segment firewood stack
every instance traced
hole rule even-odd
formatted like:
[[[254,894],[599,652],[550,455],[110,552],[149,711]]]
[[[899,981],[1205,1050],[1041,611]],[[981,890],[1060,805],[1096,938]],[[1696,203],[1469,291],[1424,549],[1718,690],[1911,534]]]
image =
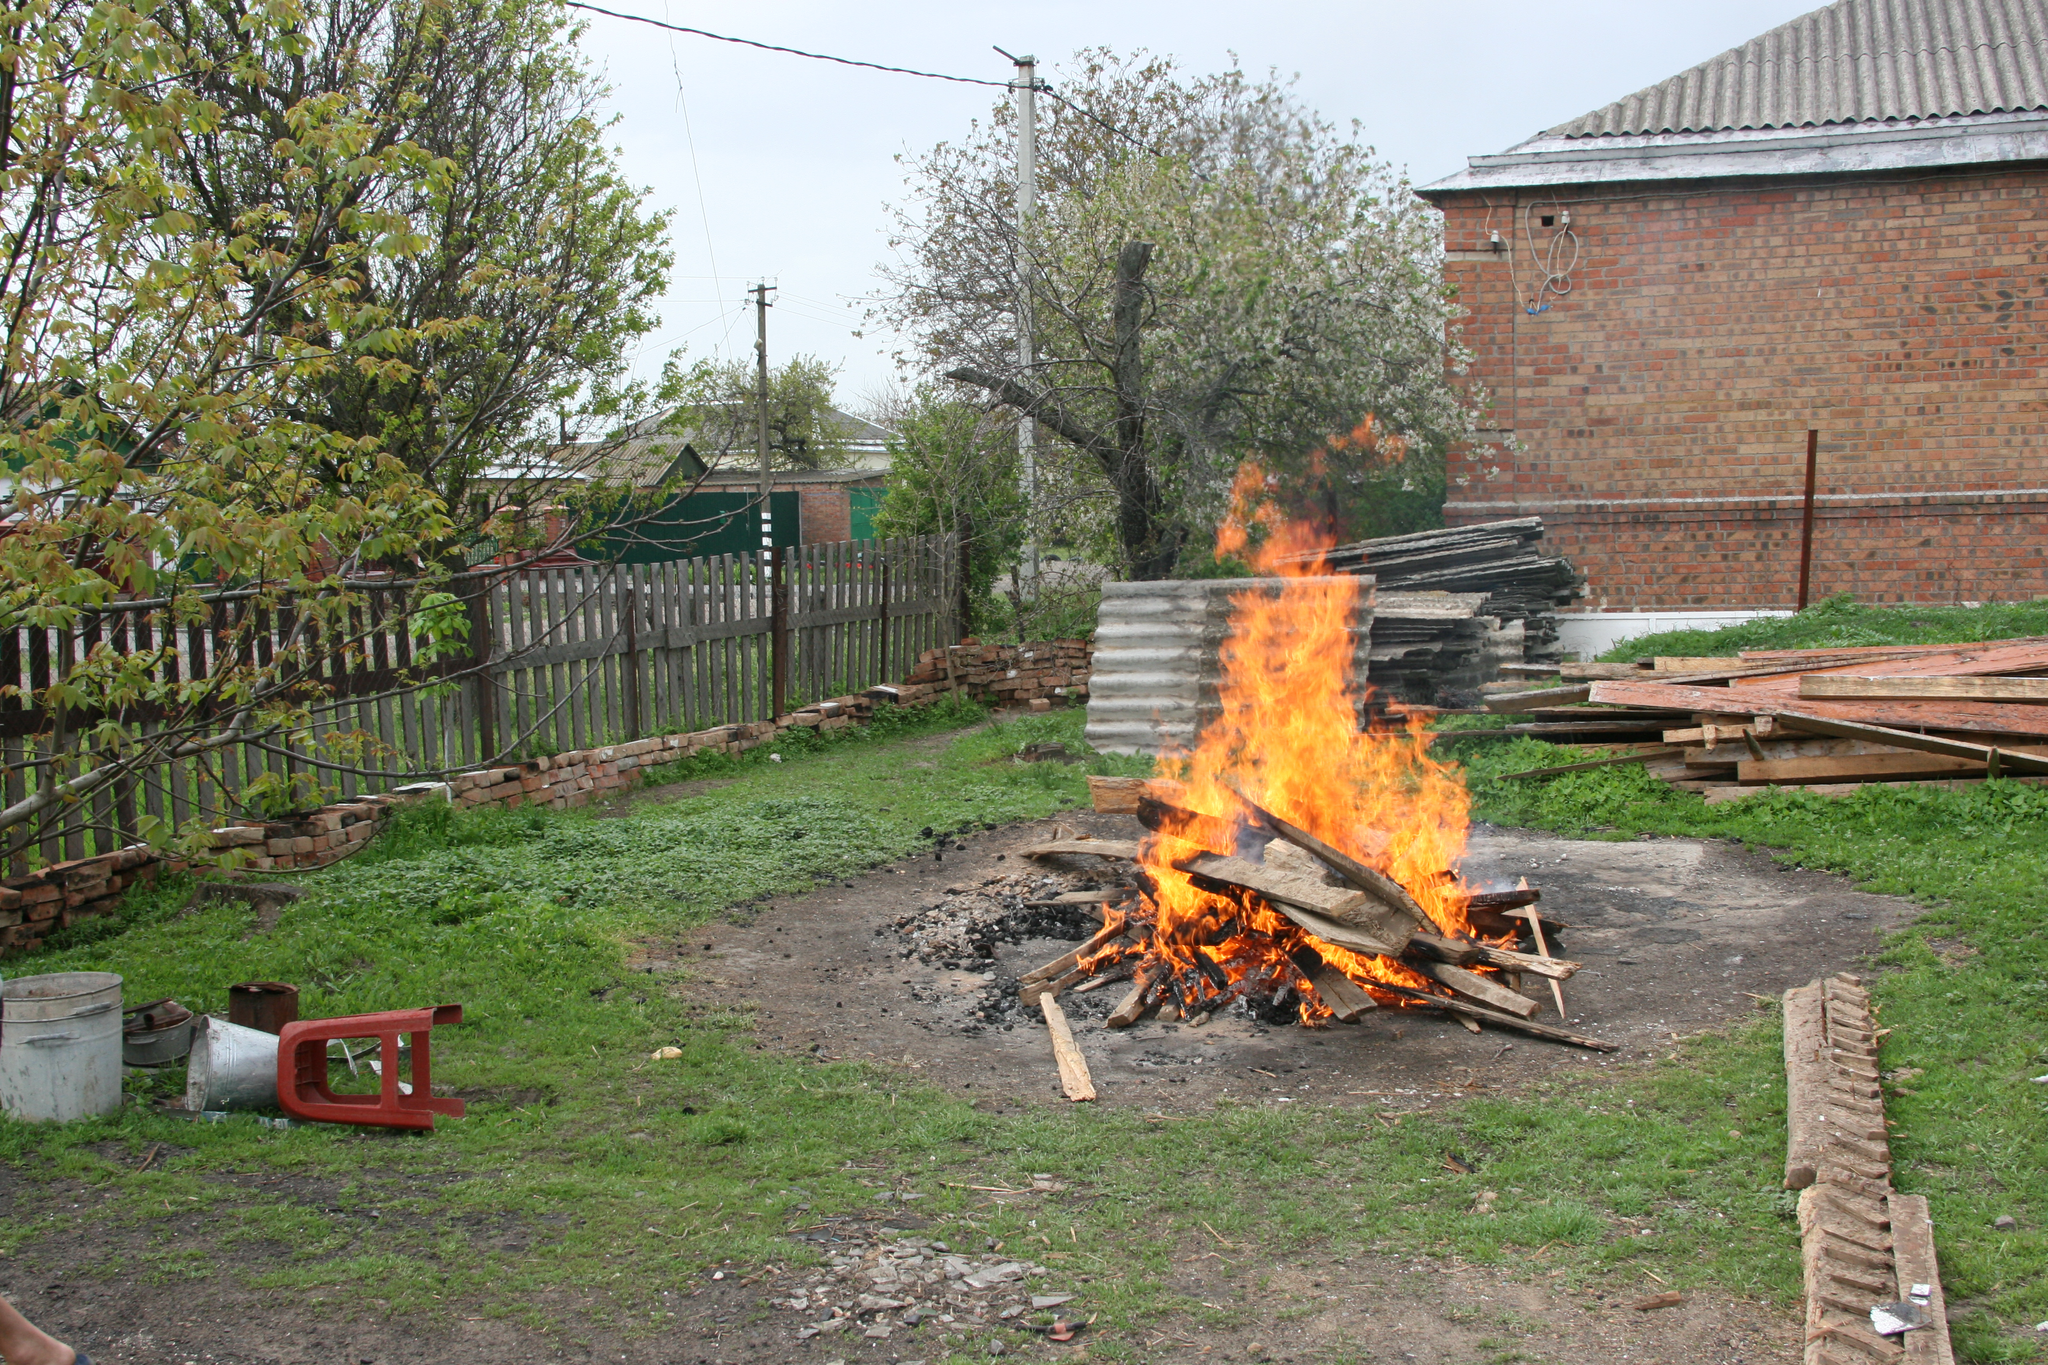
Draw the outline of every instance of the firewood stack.
[[[1439,926],[1401,884],[1245,798],[1228,815],[1194,811],[1178,803],[1185,793],[1172,781],[1091,777],[1096,810],[1132,814],[1176,854],[1171,865],[1227,909],[1191,935],[1183,918],[1164,929],[1160,885],[1142,864],[1131,868],[1129,894],[1104,904],[1102,929],[1076,949],[1024,976],[1021,993],[1046,1012],[1071,1097],[1080,1098],[1069,1067],[1079,1059],[1059,1046],[1066,1025],[1056,999],[1064,991],[1086,992],[1108,982],[1130,982],[1108,1025],[1125,1028],[1151,1013],[1201,1026],[1223,1008],[1240,1008],[1270,1021],[1285,1013],[1309,1025],[1354,1021],[1375,1007],[1426,1008],[1447,1011],[1476,1033],[1484,1023],[1600,1051],[1613,1046],[1534,1019],[1550,1001],[1563,1013],[1562,986],[1580,966],[1556,955],[1566,924],[1539,916],[1535,888],[1470,888],[1462,927]],[[1024,850],[1032,858],[1088,856],[1138,862],[1142,841],[1068,838]],[[1542,978],[1542,999],[1522,993],[1523,977]]]
[[[1566,726],[1603,727],[1580,732],[1587,738],[1662,741],[1508,776],[1548,776],[1582,767],[1641,762],[1647,772],[1718,805],[1780,786],[1826,796],[1847,796],[1870,784],[1958,786],[1998,777],[2036,782],[2048,779],[2048,638],[1983,643],[1746,652],[1729,658],[1645,658],[1633,664],[1562,664],[1556,685],[1488,699],[1489,711],[1542,715],[1548,724],[1518,728],[1559,741]]]

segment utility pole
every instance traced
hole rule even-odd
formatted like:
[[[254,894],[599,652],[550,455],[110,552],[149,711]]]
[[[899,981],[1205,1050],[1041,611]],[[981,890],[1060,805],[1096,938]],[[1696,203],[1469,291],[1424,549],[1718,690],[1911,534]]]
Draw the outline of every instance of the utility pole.
[[[746,291],[754,296],[757,309],[757,402],[761,548],[765,556],[773,546],[771,502],[772,484],[768,430],[768,401],[769,383],[766,311],[771,305],[765,296],[774,287],[762,282]]]
[[[1012,56],[1018,77],[1011,83],[1017,99],[1016,172],[1016,273],[1019,292],[1017,358],[1019,382],[1030,386],[1035,365],[1033,301],[1031,280],[1030,225],[1035,212],[1036,174],[1035,55]],[[1028,583],[1024,596],[1036,599],[1040,575],[1039,548],[1036,541],[1037,481],[1034,419],[1027,413],[1020,417],[1018,431],[1022,487],[1027,523],[1024,549]]]

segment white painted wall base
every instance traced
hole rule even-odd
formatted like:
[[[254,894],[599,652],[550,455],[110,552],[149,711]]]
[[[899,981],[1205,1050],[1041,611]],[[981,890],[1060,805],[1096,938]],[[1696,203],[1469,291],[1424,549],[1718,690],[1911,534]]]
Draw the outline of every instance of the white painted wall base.
[[[1791,609],[1749,609],[1701,610],[1672,609],[1625,612],[1560,612],[1557,617],[1560,649],[1568,659],[1588,660],[1615,647],[1625,640],[1659,632],[1684,629],[1712,630],[1761,618],[1793,616]]]

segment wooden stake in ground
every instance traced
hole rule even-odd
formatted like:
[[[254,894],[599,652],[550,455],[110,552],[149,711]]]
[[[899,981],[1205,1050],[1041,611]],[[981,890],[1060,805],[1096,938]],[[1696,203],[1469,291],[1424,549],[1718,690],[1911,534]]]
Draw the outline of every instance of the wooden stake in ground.
[[[1075,1040],[1063,1011],[1051,993],[1040,996],[1039,1004],[1051,1036],[1056,1061],[1066,1097],[1073,1102],[1091,1101],[1097,1098],[1085,1059]]]
[[[1540,917],[1531,916],[1529,921],[1532,927],[1535,942],[1539,955],[1545,958],[1551,957],[1543,932]],[[1549,981],[1561,1021],[1567,1018],[1566,1008],[1559,980],[1555,977],[1550,977]],[[1521,879],[1521,888],[1527,888],[1527,877]]]

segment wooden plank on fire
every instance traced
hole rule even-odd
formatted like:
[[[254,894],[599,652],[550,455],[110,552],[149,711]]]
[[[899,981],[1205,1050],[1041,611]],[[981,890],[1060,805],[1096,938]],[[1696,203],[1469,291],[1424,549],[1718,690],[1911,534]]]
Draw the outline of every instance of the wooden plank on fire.
[[[1393,944],[1374,935],[1370,930],[1342,923],[1283,901],[1269,900],[1273,907],[1310,935],[1341,947],[1369,955],[1398,957],[1404,946]]]
[[[1365,989],[1353,981],[1337,967],[1327,962],[1310,946],[1304,945],[1290,954],[1290,959],[1308,980],[1320,1000],[1340,1022],[1351,1023],[1368,1011],[1378,1008],[1376,1003]]]
[[[1238,847],[1239,823],[1165,802],[1148,795],[1140,795],[1133,813],[1145,828],[1224,855],[1233,855]],[[1259,830],[1258,841],[1262,843],[1271,836]]]
[[[1404,931],[1411,933],[1431,923],[1423,908],[1399,882],[1336,848],[1257,803],[1235,782],[1225,777],[1222,782],[1263,823],[1283,839],[1321,859],[1343,876],[1387,906],[1404,914],[1410,920]],[[1403,931],[1403,926],[1387,923],[1381,932],[1391,938]]]
[[[1183,784],[1169,779],[1102,776],[1091,776],[1087,778],[1093,809],[1100,813],[1136,814],[1139,797],[1147,795],[1164,800],[1176,800],[1184,789]]]
[[[1154,963],[1140,969],[1135,976],[1132,989],[1105,1021],[1107,1028],[1124,1028],[1136,1023],[1146,1007],[1147,995],[1166,969],[1162,963]]]
[[[1420,973],[1455,991],[1494,1007],[1526,1019],[1539,1010],[1538,1003],[1488,979],[1457,966],[1431,961],[1411,961],[1407,964]]]
[[[1041,1001],[1053,999],[1069,988],[1079,984],[1092,974],[1087,969],[1075,968],[1058,977],[1022,983],[1019,990],[1019,997],[1022,1004],[1028,1007]]]
[[[1431,935],[1418,934],[1411,939],[1410,947],[1437,961],[1456,966],[1487,965],[1515,972],[1523,972],[1558,980],[1569,979],[1583,964],[1544,955],[1528,954],[1483,944],[1459,942]]]
[[[1379,989],[1409,997],[1421,1003],[1478,1021],[1540,1037],[1598,1051],[1616,1051],[1619,1045],[1607,1042],[1481,1006],[1453,997],[1445,997],[1394,985],[1381,985]]]
[[[1051,993],[1041,996],[1038,1002],[1048,1028],[1065,1095],[1071,1102],[1093,1101],[1097,1096],[1085,1059],[1076,1042],[1064,1013]]]
[[[1092,936],[1074,949],[1051,962],[1033,970],[1022,977],[1021,982],[1026,984],[1058,977],[1074,970],[1082,958],[1093,954],[1125,931],[1126,921],[1122,916],[1115,916]]]
[[[1060,839],[1037,845],[1021,850],[1020,856],[1037,858],[1069,854],[1091,854],[1112,858],[1135,860],[1138,855],[1138,843],[1128,840]]]

